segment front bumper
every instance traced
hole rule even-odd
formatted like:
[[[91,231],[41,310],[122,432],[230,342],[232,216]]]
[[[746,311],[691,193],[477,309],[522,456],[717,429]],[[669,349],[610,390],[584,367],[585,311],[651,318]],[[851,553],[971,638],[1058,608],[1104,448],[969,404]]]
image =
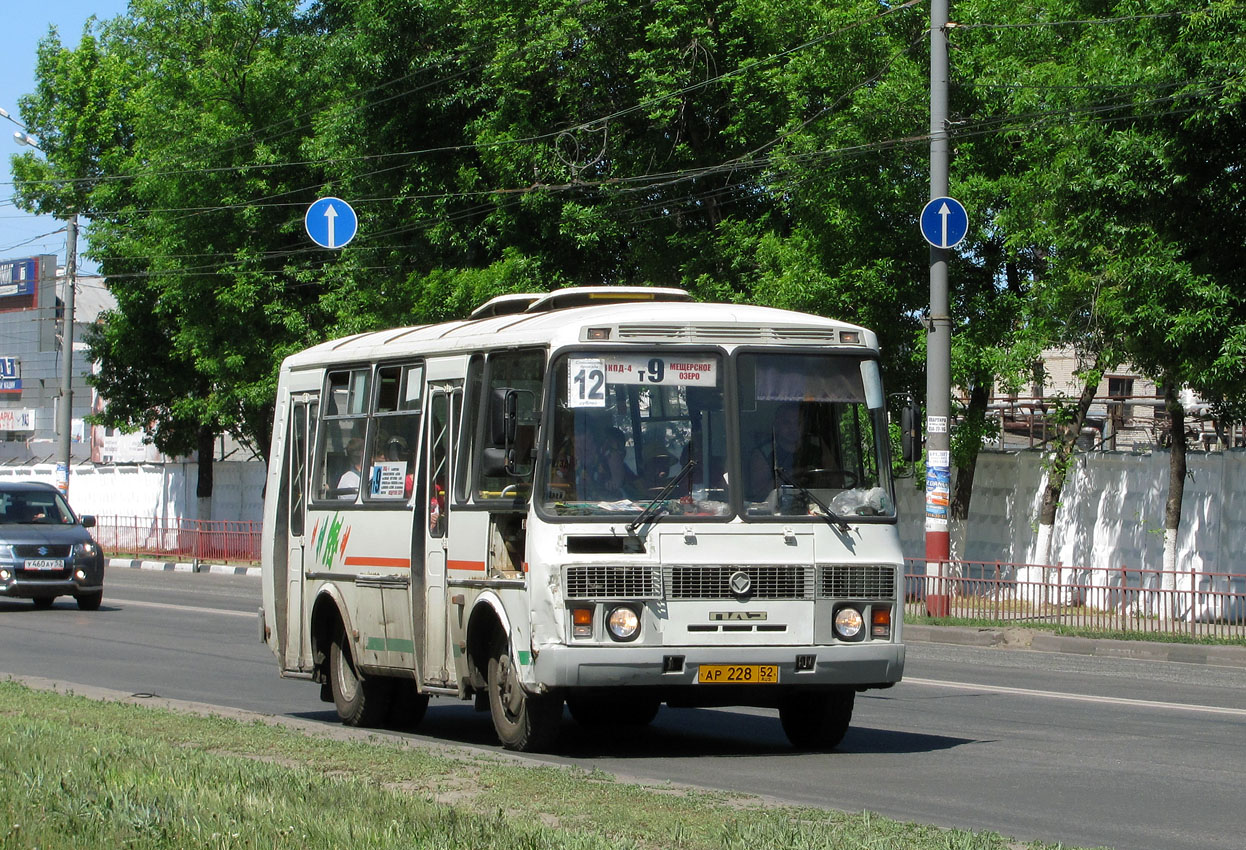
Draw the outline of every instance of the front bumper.
[[[66,566],[59,570],[39,571],[27,570],[12,563],[0,563],[0,597],[21,598],[45,598],[66,595],[76,596],[103,591],[103,564],[76,562],[66,559]]]
[[[873,642],[860,645],[786,647],[624,646],[586,647],[548,646],[535,653],[531,666],[532,686],[554,689],[615,687],[621,685],[656,688],[676,698],[700,691],[707,698],[724,686],[698,684],[698,670],[701,664],[776,664],[779,669],[778,685],[751,685],[743,690],[763,698],[770,691],[887,687],[901,680],[906,652],[903,643]]]

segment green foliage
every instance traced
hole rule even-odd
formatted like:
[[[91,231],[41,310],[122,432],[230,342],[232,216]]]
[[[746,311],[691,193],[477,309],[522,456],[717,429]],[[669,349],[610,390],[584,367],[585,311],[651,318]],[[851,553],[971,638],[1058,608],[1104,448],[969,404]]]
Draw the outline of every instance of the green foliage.
[[[923,7],[853,2],[659,0],[630,6],[563,0],[321,0],[313,5],[289,0],[135,1],[120,19],[90,25],[79,47],[65,51],[53,33],[40,47],[36,91],[20,103],[46,154],[17,156],[18,200],[25,208],[89,216],[91,250],[119,303],[88,341],[104,368],[96,383],[111,402],[106,423],[148,429],[162,449],[183,452],[203,426],[266,444],[276,366],[284,355],[324,338],[387,326],[460,317],[491,295],[572,285],[625,283],[685,286],[701,298],[772,304],[852,320],[878,331],[890,390],[922,393],[928,254],[913,221],[928,195],[927,20]],[[1228,412],[1246,398],[1246,311],[1238,278],[1246,260],[1242,239],[1246,9],[1240,0],[1139,5],[1131,0],[1061,0],[1051,3],[962,0],[952,39],[952,191],[971,209],[971,233],[951,259],[954,382],[968,398],[1024,388],[1044,347],[1067,346],[1106,369],[1128,360],[1165,382],[1192,386]],[[331,193],[351,200],[360,215],[360,236],[337,253],[310,249],[300,214],[315,197]],[[977,405],[957,438],[957,461],[968,463],[989,433]]]

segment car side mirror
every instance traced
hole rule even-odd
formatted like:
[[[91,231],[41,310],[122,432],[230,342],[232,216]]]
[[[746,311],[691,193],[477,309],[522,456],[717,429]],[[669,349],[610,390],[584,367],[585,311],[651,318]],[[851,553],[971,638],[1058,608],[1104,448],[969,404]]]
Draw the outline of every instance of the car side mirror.
[[[96,517],[93,515],[83,515],[79,517],[80,523],[83,528],[91,528],[96,526]]]

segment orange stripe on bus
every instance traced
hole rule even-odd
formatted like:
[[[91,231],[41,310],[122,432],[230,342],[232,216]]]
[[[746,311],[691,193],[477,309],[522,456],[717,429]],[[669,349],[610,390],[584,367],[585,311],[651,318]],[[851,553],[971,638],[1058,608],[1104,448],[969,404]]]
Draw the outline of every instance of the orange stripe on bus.
[[[480,561],[452,560],[447,560],[447,568],[453,570],[476,571],[483,572],[485,569],[485,563]]]
[[[364,556],[351,556],[344,559],[344,564],[348,566],[363,566],[394,567],[407,569],[411,569],[411,562],[409,558],[383,558]]]

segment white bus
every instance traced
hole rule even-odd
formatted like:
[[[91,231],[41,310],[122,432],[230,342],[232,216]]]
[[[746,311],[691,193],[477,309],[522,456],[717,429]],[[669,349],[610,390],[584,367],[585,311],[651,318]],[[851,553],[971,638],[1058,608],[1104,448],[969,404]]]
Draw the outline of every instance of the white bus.
[[[902,676],[902,566],[876,336],[860,327],[811,315],[753,306],[695,303],[680,289],[593,286],[494,299],[462,321],[373,332],[324,343],[287,358],[280,373],[264,518],[262,636],[276,655],[282,675],[316,681],[345,724],[364,726],[419,722],[432,694],[477,701],[507,749],[542,750],[554,743],[566,707],[582,725],[648,724],[662,705],[775,707],[788,740],[802,750],[835,747],[849,726],[856,691],[892,686]]]

